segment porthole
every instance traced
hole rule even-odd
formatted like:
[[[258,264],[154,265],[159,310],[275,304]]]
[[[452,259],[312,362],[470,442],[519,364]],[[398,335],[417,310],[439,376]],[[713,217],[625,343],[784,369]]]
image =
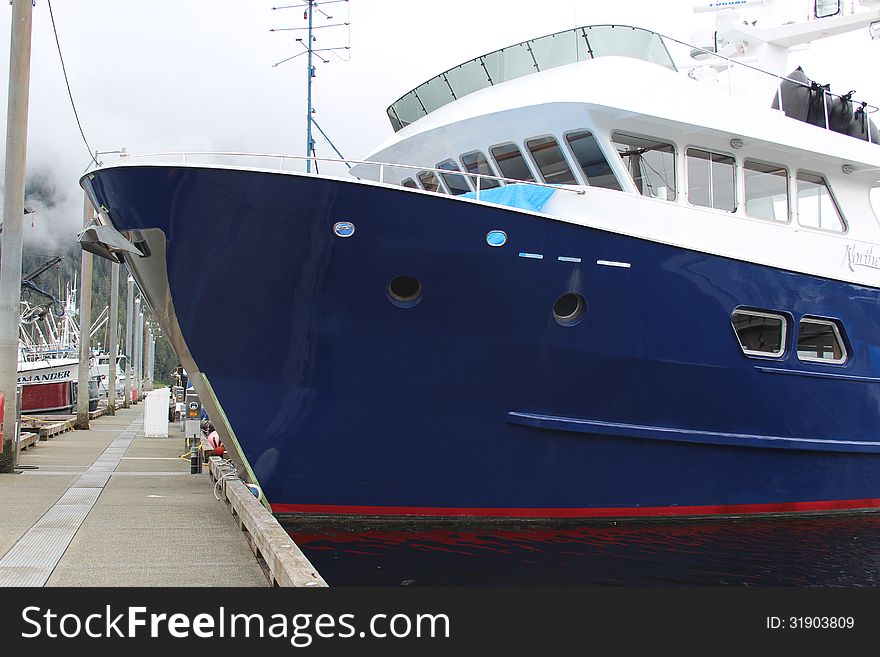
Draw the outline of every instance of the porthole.
[[[410,276],[399,276],[392,279],[389,283],[386,291],[389,299],[394,305],[403,308],[413,307],[419,303],[422,297],[423,289],[421,283],[417,278]]]
[[[749,356],[760,356],[777,358],[783,356],[785,351],[787,324],[786,318],[782,315],[766,312],[737,309],[732,313],[731,322],[743,353]]]
[[[841,330],[835,321],[804,317],[799,323],[797,347],[797,356],[802,361],[814,362],[826,364],[841,364],[847,361],[847,351],[841,336]]]
[[[586,310],[586,301],[582,295],[575,293],[566,293],[559,297],[554,304],[553,309],[553,316],[556,322],[563,326],[572,326],[578,323],[582,318]]]

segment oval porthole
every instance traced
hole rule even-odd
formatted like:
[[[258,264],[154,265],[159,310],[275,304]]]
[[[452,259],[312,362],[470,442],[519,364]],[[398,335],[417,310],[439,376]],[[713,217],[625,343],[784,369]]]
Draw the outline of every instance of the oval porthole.
[[[575,293],[566,293],[559,297],[554,304],[553,309],[553,316],[556,322],[564,326],[572,326],[578,323],[582,318],[586,310],[586,301],[582,295]]]
[[[355,232],[355,227],[353,223],[349,222],[338,222],[334,224],[333,229],[334,234],[342,238],[347,238],[352,236]]]
[[[494,247],[500,247],[506,244],[508,238],[507,234],[503,231],[499,230],[492,230],[487,234],[486,239],[488,245]]]
[[[421,283],[417,278],[410,276],[398,276],[390,281],[387,288],[387,295],[390,301],[395,305],[402,308],[408,308],[416,305],[421,301],[423,289]]]

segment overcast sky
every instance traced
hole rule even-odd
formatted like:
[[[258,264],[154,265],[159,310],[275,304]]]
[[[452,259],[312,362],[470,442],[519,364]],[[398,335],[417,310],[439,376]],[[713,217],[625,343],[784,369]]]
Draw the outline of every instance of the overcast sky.
[[[273,68],[272,64],[303,50],[295,40],[305,33],[269,29],[306,26],[302,9],[271,10],[273,6],[299,4],[294,0],[54,0],[53,8],[72,90],[82,124],[92,149],[111,150],[124,147],[133,153],[191,150],[226,150],[302,154],[305,149],[305,55]],[[352,46],[346,62],[327,52],[328,65],[318,62],[313,98],[318,122],[346,157],[362,158],[391,132],[384,109],[403,93],[441,71],[476,56],[519,41],[579,25],[614,22],[643,26],[689,42],[695,28],[711,29],[715,18],[710,14],[694,15],[692,0],[458,0],[353,0],[318,5],[334,18],[328,20],[316,13],[316,25],[351,21],[350,28],[317,29],[317,47]],[[71,240],[81,220],[82,194],[76,182],[90,161],[70,108],[51,27],[47,0],[37,0],[34,12],[28,162],[29,183],[54,191],[55,209],[31,199],[40,211],[26,237],[31,243],[45,233]],[[791,57],[792,66],[805,59],[807,73],[841,93],[856,88],[857,95],[880,104],[880,82],[876,70],[880,41],[871,42],[865,30]],[[0,32],[0,70],[7,73],[11,6],[4,2]],[[0,91],[0,122],[5,123],[6,85]],[[810,0],[784,0],[805,13]],[[318,138],[318,155],[333,156],[329,147]]]

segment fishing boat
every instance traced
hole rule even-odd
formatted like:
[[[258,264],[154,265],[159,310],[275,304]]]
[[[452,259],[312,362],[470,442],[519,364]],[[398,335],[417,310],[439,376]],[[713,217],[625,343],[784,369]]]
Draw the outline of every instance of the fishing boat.
[[[98,384],[100,398],[109,398],[109,389],[110,355],[107,353],[102,353],[97,356],[97,373],[99,380]],[[115,399],[124,399],[125,395],[126,365],[126,356],[123,354],[118,354],[116,358],[115,381]]]
[[[78,346],[79,330],[76,324],[76,284],[67,283],[64,302],[60,301],[50,294],[31,286],[50,299],[46,303],[33,305],[26,301],[21,302],[17,375],[17,382],[21,389],[21,409],[23,414],[70,414],[76,411],[79,364]],[[89,411],[97,410],[100,375],[91,358],[89,380]]]
[[[797,3],[766,1],[756,22],[724,9],[710,37],[690,43],[634,26],[594,25],[556,32],[477,57],[432,77],[387,107],[394,134],[346,175],[293,170],[297,157],[232,154],[179,154],[121,160],[89,171],[81,181],[99,216],[81,238],[83,247],[128,264],[223,438],[278,513],[398,517],[615,518],[863,511],[880,509],[880,321],[880,141],[871,118],[878,106],[812,79],[788,62],[788,51],[839,33],[880,36],[880,3],[810,3],[810,19],[772,20]]]

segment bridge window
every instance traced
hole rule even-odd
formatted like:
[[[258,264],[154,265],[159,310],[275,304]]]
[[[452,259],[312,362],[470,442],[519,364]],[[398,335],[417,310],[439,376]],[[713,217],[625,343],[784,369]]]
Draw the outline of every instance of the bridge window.
[[[403,187],[418,189],[418,186],[415,181],[411,178],[406,178],[401,183]]]
[[[566,134],[566,139],[589,185],[591,186],[617,190],[622,189],[602,151],[595,137],[588,131],[578,131]]]
[[[453,195],[460,195],[472,191],[465,177],[459,174],[447,173],[440,173],[447,187]],[[447,159],[437,164],[435,168],[447,171],[460,171],[458,165],[451,159]]]
[[[746,214],[751,217],[787,222],[789,217],[788,184],[787,172],[781,165],[760,163],[755,161],[746,160],[743,165],[746,201]]]
[[[512,143],[508,143],[490,148],[490,152],[503,177],[523,181],[530,182],[535,180],[534,176],[529,168],[518,147]]]
[[[800,360],[810,362],[816,362],[836,364],[844,363],[847,359],[847,354],[838,325],[834,321],[810,318],[805,317],[800,321],[798,333],[797,355]]]
[[[578,184],[574,175],[569,167],[561,150],[555,138],[548,136],[528,140],[526,144],[534,159],[544,179],[547,184]]]
[[[870,201],[873,211],[878,222],[880,222],[880,180],[872,186],[870,193]]]
[[[814,7],[814,14],[816,18],[825,18],[839,14],[841,10],[841,4],[840,0],[815,0]]]
[[[785,317],[781,315],[756,311],[738,309],[733,312],[731,320],[742,350],[744,354],[754,356],[777,357],[782,356],[785,350],[786,329],[787,323]]]
[[[461,156],[461,160],[465,168],[469,173],[484,176],[496,176],[495,172],[492,170],[486,157],[481,151],[475,151]],[[500,182],[492,178],[479,178],[480,189],[490,189],[500,186]],[[477,177],[472,177],[472,181],[475,189],[477,185]]]
[[[433,174],[435,173],[429,171],[419,172],[417,177],[423,188],[425,190],[430,192],[445,193],[438,178]]]
[[[797,204],[798,222],[804,226],[839,232],[844,232],[846,227],[830,191],[827,183],[822,176],[800,171],[797,174]]]
[[[686,150],[687,180],[687,192],[688,200],[692,205],[734,212],[736,208],[735,177],[735,158],[695,148]]]
[[[675,150],[672,144],[644,138],[615,133],[611,136],[613,142],[639,192],[643,195],[666,200],[674,200],[676,196],[675,161]]]

